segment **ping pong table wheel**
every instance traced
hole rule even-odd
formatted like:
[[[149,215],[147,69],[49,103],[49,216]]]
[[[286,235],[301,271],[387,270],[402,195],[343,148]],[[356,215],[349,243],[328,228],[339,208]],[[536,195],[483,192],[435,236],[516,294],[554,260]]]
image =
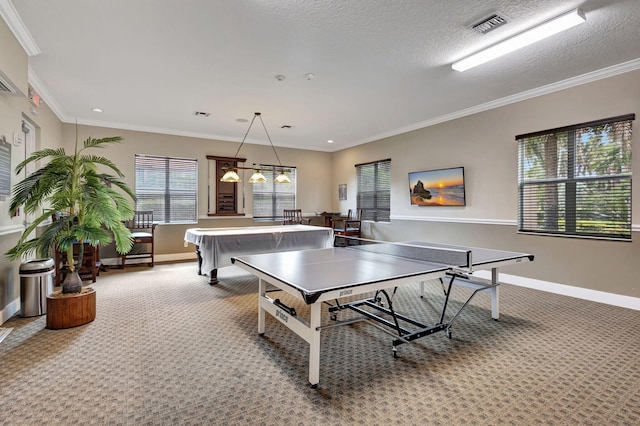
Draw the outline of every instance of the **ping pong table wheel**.
[[[337,314],[333,313],[331,313],[330,318],[331,321],[337,321]]]
[[[393,356],[394,358],[398,358],[397,351],[397,346],[393,346],[392,348]]]
[[[445,334],[448,339],[452,339],[452,333],[450,329],[446,329],[445,332]]]

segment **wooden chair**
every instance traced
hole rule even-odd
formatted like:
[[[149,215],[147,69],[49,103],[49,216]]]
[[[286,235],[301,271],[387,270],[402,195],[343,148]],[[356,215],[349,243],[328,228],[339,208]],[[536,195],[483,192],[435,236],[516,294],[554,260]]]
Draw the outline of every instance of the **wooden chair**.
[[[347,217],[345,218],[333,219],[333,227],[334,235],[348,236],[361,237],[361,219],[362,209],[349,209]]]
[[[286,225],[302,224],[309,225],[311,220],[308,218],[303,218],[301,209],[284,209],[283,212],[283,224]]]
[[[136,211],[133,218],[124,223],[131,232],[134,244],[131,251],[121,256],[121,270],[125,265],[126,259],[133,259],[150,258],[150,266],[154,267],[154,241],[156,224],[153,220],[153,211]],[[140,251],[140,245],[149,245],[147,250]]]

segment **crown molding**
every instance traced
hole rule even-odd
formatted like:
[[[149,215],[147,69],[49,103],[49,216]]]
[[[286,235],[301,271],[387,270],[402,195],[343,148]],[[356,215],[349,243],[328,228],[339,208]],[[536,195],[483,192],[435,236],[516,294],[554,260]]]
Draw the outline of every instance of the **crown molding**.
[[[1,15],[28,56],[35,56],[41,54],[42,52],[29,32],[23,22],[10,0],[0,0],[0,14]]]
[[[475,106],[411,125],[375,135],[364,140],[358,141],[348,146],[339,148],[343,149],[379,140],[453,120],[533,98],[589,83],[640,69],[640,58],[615,65],[550,84]]]
[[[28,81],[31,86],[41,97],[47,105],[54,113],[60,121],[65,122],[65,120],[68,120],[62,109],[55,100],[46,87],[31,68],[29,65],[28,70]]]

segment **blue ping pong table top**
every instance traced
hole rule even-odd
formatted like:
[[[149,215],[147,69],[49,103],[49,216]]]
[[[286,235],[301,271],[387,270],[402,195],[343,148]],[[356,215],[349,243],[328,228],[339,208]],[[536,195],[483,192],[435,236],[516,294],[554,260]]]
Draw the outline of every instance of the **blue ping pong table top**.
[[[416,260],[341,247],[307,250],[237,256],[233,259],[234,263],[244,269],[261,273],[299,291],[306,304],[314,303],[322,293],[410,277],[431,275],[436,278],[451,270],[451,266],[433,262]],[[515,263],[526,259],[531,261],[534,257],[528,254],[488,249],[471,248],[473,264],[490,268],[494,264],[504,264]],[[468,249],[464,247],[413,241],[408,244],[447,248]]]

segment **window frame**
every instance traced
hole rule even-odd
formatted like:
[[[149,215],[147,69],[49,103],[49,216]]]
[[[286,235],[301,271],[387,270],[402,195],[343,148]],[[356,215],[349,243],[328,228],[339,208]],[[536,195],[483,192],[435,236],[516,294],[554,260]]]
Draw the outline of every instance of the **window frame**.
[[[526,234],[631,241],[632,213],[631,193],[632,187],[631,153],[632,149],[632,124],[636,114],[629,114],[515,136],[518,146],[518,233]],[[618,170],[610,171],[612,165],[618,166]]]
[[[198,159],[155,155],[135,154],[134,159],[134,171],[135,179],[134,192],[136,196],[136,210],[154,210],[154,222],[163,224],[198,223]],[[193,187],[189,189],[175,187],[175,181],[171,178],[176,178],[178,173],[186,173],[190,173],[186,182],[187,187]],[[163,178],[163,185],[153,185],[152,173]],[[182,209],[186,213],[191,211],[192,215],[172,219],[172,215],[176,214],[176,209],[180,214]],[[177,210],[177,201],[187,201],[187,207]],[[143,172],[149,175],[146,181],[142,177]],[[184,167],[176,167],[180,163]],[[189,204],[192,200],[193,204]]]
[[[362,214],[361,219],[367,221],[390,223],[391,197],[391,159],[385,159],[355,165],[356,171],[357,186],[356,203],[357,208],[362,210]],[[373,189],[365,188],[365,182],[373,183]]]

